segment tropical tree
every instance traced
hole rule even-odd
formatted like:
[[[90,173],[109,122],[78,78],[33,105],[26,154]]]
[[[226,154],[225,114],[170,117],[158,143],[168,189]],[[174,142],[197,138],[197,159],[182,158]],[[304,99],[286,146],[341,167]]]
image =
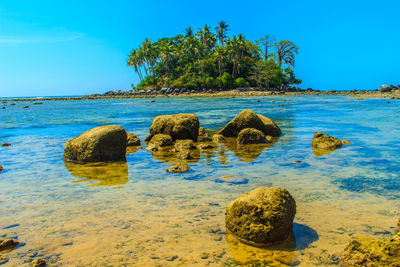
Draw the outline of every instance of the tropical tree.
[[[269,54],[268,52],[269,48],[274,46],[275,44],[275,39],[270,35],[266,35],[266,36],[257,41],[256,41],[258,45],[262,46],[264,50],[263,52],[264,56],[264,61],[267,61],[268,59]]]
[[[295,54],[298,54],[298,48],[293,42],[285,40],[283,40],[278,42],[276,46],[278,58],[279,66],[280,68],[282,65],[282,63],[287,64],[294,67],[295,65]]]
[[[219,45],[222,46],[224,45],[224,41],[226,40],[227,36],[227,31],[229,31],[229,25],[224,21],[220,21],[222,22],[219,22],[217,27],[215,29],[217,33],[217,37],[219,41]]]

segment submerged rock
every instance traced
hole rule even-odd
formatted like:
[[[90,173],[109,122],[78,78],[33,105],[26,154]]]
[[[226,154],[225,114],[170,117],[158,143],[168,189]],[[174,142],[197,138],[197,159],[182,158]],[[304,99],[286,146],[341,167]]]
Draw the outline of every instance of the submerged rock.
[[[237,140],[238,144],[262,144],[269,143],[269,142],[265,135],[260,131],[256,129],[252,128],[245,128],[239,132]]]
[[[195,147],[192,140],[191,139],[187,139],[185,140],[176,140],[174,147],[176,151],[189,150],[195,149]]]
[[[225,175],[227,176],[223,176],[216,179],[215,182],[220,183],[237,184],[244,184],[248,183],[248,179],[242,177],[230,175]]]
[[[6,147],[8,147],[12,145],[9,143],[2,143],[1,146]]]
[[[4,169],[4,168],[1,164],[0,167],[0,174]]]
[[[329,153],[343,146],[344,145],[348,145],[351,143],[345,140],[341,140],[331,136],[324,134],[320,132],[316,132],[314,135],[312,142],[312,147],[315,155],[317,156],[321,156]]]
[[[225,137],[223,135],[219,134],[214,134],[212,137],[212,141],[216,143],[220,143],[225,141]]]
[[[216,148],[214,145],[210,144],[200,144],[196,146],[198,147],[197,148],[200,150],[204,150]]]
[[[127,135],[125,131],[121,126],[115,125],[108,125],[94,128],[83,133],[77,137],[69,140],[65,143],[64,158],[65,160],[81,162],[90,162],[111,161],[125,159],[127,140]]]
[[[18,241],[11,239],[0,239],[0,252],[5,251],[9,251],[15,248],[19,243]]]
[[[149,143],[148,147],[151,151],[153,148],[157,149],[161,147],[173,146],[173,141],[171,137],[171,136],[164,134],[155,134],[151,139]]]
[[[233,119],[222,129],[217,133],[227,137],[237,137],[240,131],[246,128],[253,128],[258,130],[264,133],[264,135],[268,135],[273,137],[277,137],[281,135],[281,131],[279,127],[270,119],[261,115],[257,115],[253,110],[247,109],[241,112]]]
[[[174,165],[169,168],[166,169],[166,172],[179,173],[183,173],[189,171],[190,169],[187,165],[179,163],[178,163]]]
[[[34,267],[45,267],[46,265],[46,261],[40,258],[39,259],[35,259],[31,262],[31,266]]]
[[[199,133],[199,120],[197,116],[193,114],[176,114],[174,115],[162,115],[155,117],[150,128],[150,135],[146,139],[148,142],[155,134],[165,134],[170,135],[173,141],[180,139],[190,139],[194,141],[197,141]]]
[[[230,231],[242,241],[253,244],[266,244],[287,239],[292,232],[293,222],[296,211],[296,204],[294,199],[286,189],[267,187],[261,187],[244,194],[229,204],[225,214],[225,221],[227,229]]]
[[[141,142],[140,140],[135,134],[131,133],[127,133],[127,146],[140,146]]]
[[[0,254],[0,265],[5,264],[7,261],[8,263],[8,257],[5,255]]]
[[[394,266],[400,266],[400,238],[393,238],[389,240],[383,240],[364,237],[358,236],[360,237],[353,237],[345,249],[344,254],[344,261],[348,264],[358,266]]]
[[[205,128],[201,127],[199,127],[199,136],[207,136],[207,134]]]

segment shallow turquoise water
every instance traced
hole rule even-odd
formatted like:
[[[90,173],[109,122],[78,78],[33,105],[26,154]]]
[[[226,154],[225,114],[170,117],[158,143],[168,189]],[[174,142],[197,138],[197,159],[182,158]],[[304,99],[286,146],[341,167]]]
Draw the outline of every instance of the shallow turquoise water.
[[[0,147],[0,163],[5,169],[0,175],[0,235],[17,238],[25,244],[10,253],[8,265],[27,264],[31,258],[40,256],[57,265],[166,265],[227,264],[235,261],[240,262],[224,234],[224,212],[227,204],[241,194],[260,186],[274,186],[285,187],[295,196],[298,207],[295,223],[309,228],[317,234],[304,245],[298,241],[296,253],[301,265],[328,265],[329,261],[320,255],[340,253],[351,235],[360,234],[385,238],[391,235],[400,214],[400,147],[398,141],[400,130],[400,102],[375,99],[362,100],[333,96],[282,96],[278,97],[195,98],[158,98],[154,103],[149,99],[54,101],[43,101],[43,105],[35,105],[31,102],[18,102],[13,106],[8,103],[5,110],[0,110],[0,143],[9,142],[12,147]],[[62,158],[64,142],[93,127],[108,124],[117,124],[134,133],[144,140],[154,117],[161,114],[194,113],[199,117],[201,125],[211,133],[220,129],[239,112],[247,107],[272,119],[282,128],[283,135],[276,144],[261,151],[259,156],[249,159],[245,153],[238,153],[221,144],[214,152],[202,153],[200,160],[189,164],[191,170],[183,174],[171,174],[164,171],[170,164],[154,157],[151,152],[141,149],[127,156],[127,163],[111,167],[119,175],[97,169],[82,171],[77,167],[65,166]],[[311,148],[312,136],[317,130],[351,142],[351,144],[322,157],[316,157]],[[216,179],[227,174],[248,179],[246,183],[237,184],[217,183]],[[298,232],[296,240],[307,239],[307,234]],[[210,255],[203,260],[202,253]]]

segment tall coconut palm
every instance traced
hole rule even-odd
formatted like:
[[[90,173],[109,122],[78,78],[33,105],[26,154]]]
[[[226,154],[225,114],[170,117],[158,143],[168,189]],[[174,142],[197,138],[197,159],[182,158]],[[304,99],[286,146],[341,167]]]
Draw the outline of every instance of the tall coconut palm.
[[[282,67],[282,63],[287,64],[294,67],[295,65],[295,54],[298,54],[298,48],[293,42],[285,40],[283,40],[278,42],[276,46],[278,57],[279,67]]]
[[[128,66],[134,67],[135,71],[138,75],[141,82],[143,79],[143,77],[140,68],[141,64],[141,60],[139,56],[138,50],[132,49],[131,53],[128,60]]]
[[[163,39],[158,42],[158,45],[159,53],[161,60],[165,63],[167,72],[167,78],[169,75],[170,70],[169,68],[170,58],[174,55],[173,51],[173,47],[169,40],[167,39]]]
[[[229,25],[224,21],[220,21],[222,22],[219,22],[217,27],[215,29],[217,33],[217,37],[219,41],[219,45],[222,46],[224,45],[224,42],[227,36],[227,31],[229,31]]]

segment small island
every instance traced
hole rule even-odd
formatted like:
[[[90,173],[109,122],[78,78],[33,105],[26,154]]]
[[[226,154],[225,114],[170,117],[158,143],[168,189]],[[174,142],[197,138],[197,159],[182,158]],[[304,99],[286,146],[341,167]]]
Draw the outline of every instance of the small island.
[[[138,48],[131,51],[127,64],[133,68],[140,78],[140,82],[136,87],[132,85],[135,90],[159,90],[163,88],[173,89],[180,88],[182,93],[187,89],[199,89],[204,90],[209,89],[220,90],[247,87],[270,88],[283,88],[295,84],[300,84],[301,80],[295,77],[293,69],[295,65],[295,57],[299,49],[293,42],[286,40],[277,41],[272,36],[267,35],[259,40],[253,41],[248,40],[244,34],[235,35],[232,38],[228,36],[229,26],[226,22],[222,21],[214,28],[206,25],[195,32],[191,27],[186,28],[185,32],[170,38],[163,38],[153,43],[150,39],[145,39]]]

